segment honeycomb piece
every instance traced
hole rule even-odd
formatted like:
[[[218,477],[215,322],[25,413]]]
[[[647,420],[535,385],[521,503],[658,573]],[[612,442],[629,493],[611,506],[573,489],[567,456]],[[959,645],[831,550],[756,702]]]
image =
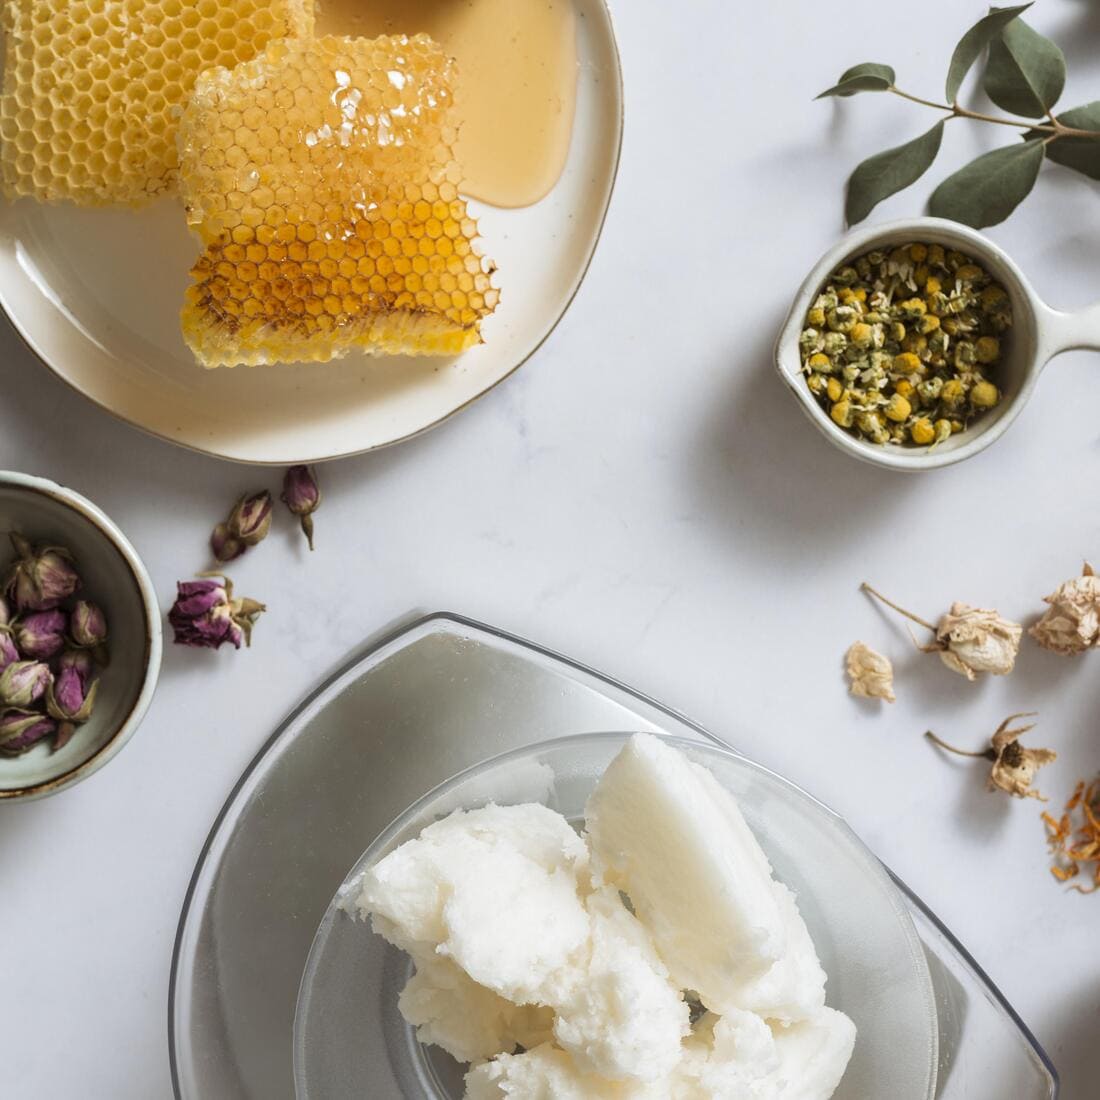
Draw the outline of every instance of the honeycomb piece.
[[[312,24],[312,4],[304,0],[4,0],[0,20],[5,38],[4,77],[0,103],[0,175],[6,197],[29,196],[47,202],[69,200],[82,205],[141,204],[174,188],[177,164],[175,134],[178,117],[200,71],[214,64],[234,64],[254,57],[269,41],[289,33],[306,33]]]
[[[491,284],[492,266],[475,250],[476,227],[456,189],[462,175],[452,155],[452,64],[429,37],[361,39],[326,37],[272,42],[261,56],[232,70],[215,69],[202,74],[180,124],[181,188],[190,221],[206,247],[193,271],[182,314],[183,336],[205,366],[333,359],[358,346],[380,354],[455,354],[480,341],[480,321],[495,308],[498,292]]]

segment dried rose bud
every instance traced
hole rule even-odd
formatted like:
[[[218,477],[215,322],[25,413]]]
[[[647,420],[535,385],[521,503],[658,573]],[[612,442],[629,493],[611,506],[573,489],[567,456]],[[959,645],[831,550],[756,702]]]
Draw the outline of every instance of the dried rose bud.
[[[86,691],[84,679],[76,669],[71,667],[61,670],[55,680],[47,687],[46,700],[47,711],[54,719],[74,723],[83,723],[91,716],[99,684],[94,681]]]
[[[861,641],[856,641],[848,650],[846,656],[846,667],[850,682],[850,693],[857,696],[883,699],[888,702],[892,702],[896,699],[893,689],[893,668],[889,659],[873,650]]]
[[[105,643],[108,635],[106,618],[101,608],[96,604],[86,600],[80,600],[73,607],[70,618],[70,632],[72,640],[79,647],[93,648]]]
[[[24,658],[46,661],[60,651],[65,645],[65,634],[68,623],[68,617],[64,611],[55,609],[32,613],[17,621],[12,631],[17,645]]]
[[[227,641],[239,650],[242,640],[250,645],[252,625],[265,608],[263,604],[247,598],[234,599],[232,583],[228,578],[208,575],[202,580],[177,583],[178,594],[176,601],[167,617],[174,630],[174,643],[193,647],[218,648]]]
[[[247,548],[244,544],[230,535],[228,526],[224,523],[219,523],[213,530],[210,540],[210,546],[215,559],[220,562],[225,563],[232,561],[244,554]]]
[[[9,665],[20,660],[21,656],[10,631],[6,628],[0,628],[0,672]]]
[[[52,674],[46,664],[34,661],[20,660],[8,665],[0,674],[0,704],[15,707],[29,707],[43,697],[52,678]]]
[[[861,589],[913,622],[931,631],[936,639],[927,646],[919,646],[922,652],[937,653],[947,667],[973,681],[978,673],[986,672],[996,675],[1005,675],[1013,670],[1023,630],[1021,625],[1001,617],[996,611],[977,608],[956,601],[935,625],[895,604],[865,582]]]
[[[241,497],[228,517],[227,526],[229,535],[247,547],[255,546],[265,538],[269,532],[272,520],[272,497],[268,490]]]
[[[96,672],[96,664],[92,655],[87,649],[66,649],[54,660],[55,670],[55,675],[59,675],[67,669],[73,669],[79,674],[86,686],[90,682]]]
[[[1034,723],[1015,729],[1009,729],[1011,723],[1018,718],[1029,716],[1034,712],[1009,715],[992,735],[990,747],[983,751],[973,752],[958,749],[942,740],[929,730],[925,736],[941,748],[958,755],[989,760],[993,763],[989,779],[989,790],[1000,790],[1017,797],[1031,797],[1046,801],[1031,785],[1039,768],[1057,759],[1055,751],[1044,749],[1025,749],[1017,742],[1020,737],[1034,728]]]
[[[1030,628],[1029,633],[1041,647],[1063,655],[1075,655],[1100,644],[1100,581],[1087,561],[1083,567],[1082,575],[1063,584],[1052,594],[1044,598],[1049,607],[1040,620]]]
[[[55,733],[57,724],[50,718],[39,713],[19,708],[4,710],[0,715],[0,752],[9,755],[16,755],[26,751],[38,742]]]
[[[285,475],[281,498],[292,513],[300,518],[301,528],[307,539],[310,550],[314,550],[312,513],[317,510],[321,501],[321,492],[315,476],[307,465],[297,465],[288,468]]]
[[[13,533],[9,536],[19,557],[13,566],[4,587],[16,610],[22,612],[54,608],[80,588],[80,579],[74,568],[71,556],[67,550],[57,547],[35,547],[20,535]]]

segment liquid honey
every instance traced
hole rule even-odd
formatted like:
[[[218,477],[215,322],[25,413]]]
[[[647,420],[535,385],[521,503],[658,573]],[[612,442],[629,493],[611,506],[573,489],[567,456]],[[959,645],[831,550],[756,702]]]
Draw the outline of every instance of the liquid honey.
[[[457,61],[459,74],[455,106],[462,125],[455,151],[464,171],[463,193],[498,207],[523,207],[537,202],[552,190],[566,163],[574,118],[577,84],[576,22],[573,0],[318,0],[317,33],[373,37],[378,35],[428,33]]]

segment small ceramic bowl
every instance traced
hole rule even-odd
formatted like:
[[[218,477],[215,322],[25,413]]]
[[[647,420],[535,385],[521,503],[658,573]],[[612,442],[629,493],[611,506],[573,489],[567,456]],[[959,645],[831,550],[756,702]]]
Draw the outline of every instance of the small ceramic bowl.
[[[162,645],[160,615],[152,584],[143,563],[118,527],[91,501],[46,479],[0,470],[0,567],[11,559],[6,532],[16,530],[34,542],[64,546],[72,552],[83,583],[82,592],[103,608],[108,622],[110,660],[101,677],[94,714],[61,750],[52,753],[50,744],[41,743],[19,757],[0,756],[0,801],[43,797],[69,787],[95,772],[117,753],[137,729],[151,701],[160,668]]]
[[[819,260],[800,288],[778,338],[775,361],[779,374],[817,428],[837,447],[864,461],[894,470],[913,472],[946,466],[975,455],[1000,438],[1022,410],[1047,362],[1062,352],[1078,348],[1100,350],[1100,304],[1075,315],[1056,311],[1040,300],[1012,259],[986,236],[961,224],[936,218],[917,218],[853,230]],[[889,249],[910,242],[937,243],[967,254],[1007,289],[1013,309],[1013,325],[1004,341],[1004,355],[996,382],[1004,394],[1000,404],[957,435],[933,447],[874,445],[847,432],[831,420],[809,389],[802,373],[798,342],[807,311],[833,271],[851,259],[877,248]]]

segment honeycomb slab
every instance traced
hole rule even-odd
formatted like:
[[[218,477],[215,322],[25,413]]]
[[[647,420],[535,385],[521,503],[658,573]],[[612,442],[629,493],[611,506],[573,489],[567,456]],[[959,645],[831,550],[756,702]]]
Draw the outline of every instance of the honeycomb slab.
[[[5,0],[0,11],[4,42],[4,75],[0,107],[2,186],[7,198],[27,196],[43,202],[71,201],[80,205],[141,204],[174,189],[177,175],[176,126],[199,73],[212,65],[233,65],[253,57],[273,39],[310,30],[313,9],[307,0],[19,0]]]
[[[452,63],[429,37],[356,39],[329,36],[272,42],[255,61],[202,74],[180,124],[181,189],[190,222],[204,244],[182,312],[183,335],[201,363],[211,366],[336,359],[357,346],[379,354],[455,355],[480,341],[480,321],[495,308],[498,293],[491,283],[492,266],[476,249],[477,228],[457,190],[462,175],[453,155]]]

